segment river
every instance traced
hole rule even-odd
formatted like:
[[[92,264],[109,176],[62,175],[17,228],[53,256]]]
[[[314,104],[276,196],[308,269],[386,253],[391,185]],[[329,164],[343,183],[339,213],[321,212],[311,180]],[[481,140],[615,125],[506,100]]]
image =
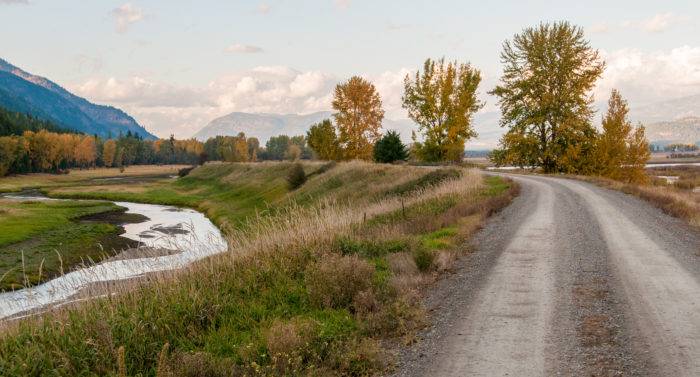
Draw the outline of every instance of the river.
[[[96,283],[128,279],[138,277],[148,273],[182,268],[198,260],[227,250],[227,243],[219,229],[205,216],[197,211],[170,206],[123,202],[115,202],[116,205],[126,208],[126,213],[143,215],[149,219],[142,222],[123,225],[125,232],[121,236],[138,241],[145,247],[169,249],[175,253],[162,256],[133,259],[111,260],[73,271],[39,285],[15,291],[0,293],[0,319],[39,309],[55,304],[68,302],[83,289]],[[16,195],[8,194],[3,198],[18,200],[58,200],[35,195]]]

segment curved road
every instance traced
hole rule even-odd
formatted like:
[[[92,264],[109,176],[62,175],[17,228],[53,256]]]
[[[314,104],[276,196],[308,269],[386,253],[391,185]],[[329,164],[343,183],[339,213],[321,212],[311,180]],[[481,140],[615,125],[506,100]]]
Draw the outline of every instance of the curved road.
[[[475,239],[476,251],[461,261],[454,275],[442,281],[428,299],[428,308],[433,314],[433,326],[422,334],[419,344],[403,352],[396,376],[584,376],[650,375],[655,376],[700,376],[700,233],[637,198],[582,182],[558,178],[508,175],[521,184],[521,194],[511,205],[490,221]]]

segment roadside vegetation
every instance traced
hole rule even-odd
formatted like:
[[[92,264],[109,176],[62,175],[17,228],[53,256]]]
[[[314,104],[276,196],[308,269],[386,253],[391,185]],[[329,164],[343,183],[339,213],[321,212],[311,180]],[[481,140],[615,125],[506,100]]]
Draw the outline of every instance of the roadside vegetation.
[[[692,166],[679,166],[677,167],[651,168],[646,170],[650,180],[650,184],[641,184],[627,183],[599,177],[576,176],[576,178],[593,182],[602,186],[622,191],[648,201],[670,215],[686,220],[689,224],[700,229],[700,167]],[[664,178],[658,178],[658,176],[679,177],[673,183]]]
[[[484,178],[478,171],[459,168],[436,169],[352,162],[346,163],[302,163],[307,180],[291,191],[285,178],[297,165],[286,163],[252,164],[208,164],[169,185],[187,196],[203,195],[220,222],[228,224],[230,251],[194,264],[185,270],[152,276],[111,286],[118,294],[62,308],[25,320],[7,324],[0,342],[0,371],[4,375],[37,375],[51,371],[60,375],[95,373],[100,375],[213,376],[246,375],[370,375],[384,370],[391,365],[390,344],[410,342],[427,319],[420,305],[421,288],[438,278],[466,248],[462,246],[486,216],[508,203],[516,188],[499,177]],[[154,194],[148,190],[128,193],[130,199],[152,200]],[[244,187],[264,194],[250,202]],[[67,196],[72,188],[62,187],[55,190]],[[105,198],[118,189],[100,189]]]

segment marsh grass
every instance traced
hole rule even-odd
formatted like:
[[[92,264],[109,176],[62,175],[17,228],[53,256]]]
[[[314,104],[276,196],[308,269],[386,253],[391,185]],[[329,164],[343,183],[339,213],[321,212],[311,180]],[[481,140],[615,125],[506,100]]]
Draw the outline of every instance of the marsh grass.
[[[273,203],[266,202],[264,210],[257,208],[245,221],[246,227],[233,227],[228,231],[230,251],[195,263],[183,270],[148,275],[138,280],[112,283],[106,297],[68,306],[21,321],[7,323],[0,344],[0,375],[42,375],[50,371],[62,375],[191,375],[195,376],[266,375],[366,375],[380,372],[390,364],[390,356],[381,345],[386,338],[410,342],[426,319],[420,304],[420,289],[435,279],[440,268],[436,263],[444,252],[458,253],[460,241],[470,236],[484,217],[506,203],[515,191],[506,182],[502,191],[492,189],[502,181],[485,181],[478,171],[461,169],[458,176],[399,195],[388,194],[391,189],[431,172],[425,169],[353,162],[343,163],[313,176],[295,192],[276,192],[278,183],[284,188],[284,174],[287,164],[244,164],[209,166],[197,169],[184,179],[215,181],[236,191],[238,184],[251,188],[257,185],[275,192]],[[416,259],[418,250],[432,257],[420,272]],[[185,181],[190,190],[208,191],[212,187]],[[223,192],[210,202],[237,200]],[[303,166],[310,171],[321,168],[321,164]]]
[[[575,178],[595,183],[604,187],[615,189],[636,196],[649,202],[670,215],[686,220],[691,226],[700,227],[700,193],[670,185],[663,184],[649,185],[629,184],[602,178],[592,177],[577,177]]]

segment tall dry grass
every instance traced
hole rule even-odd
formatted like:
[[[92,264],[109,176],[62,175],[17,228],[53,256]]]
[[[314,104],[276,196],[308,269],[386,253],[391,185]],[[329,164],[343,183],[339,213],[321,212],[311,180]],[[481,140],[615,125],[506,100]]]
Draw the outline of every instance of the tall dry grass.
[[[485,180],[477,170],[461,170],[460,177],[396,195],[388,193],[395,185],[409,183],[428,173],[427,169],[389,166],[354,162],[340,165],[308,181],[278,210],[250,220],[248,227],[230,232],[230,251],[196,263],[183,270],[152,274],[128,282],[115,282],[91,289],[90,295],[110,293],[101,299],[68,305],[36,317],[6,325],[0,344],[0,371],[8,375],[40,374],[53,369],[65,374],[116,374],[207,375],[216,376],[264,374],[365,375],[384,369],[389,358],[377,339],[385,336],[408,336],[425,322],[420,305],[420,287],[433,279],[439,269],[447,269],[454,255],[433,257],[441,264],[419,273],[415,257],[426,250],[419,233],[454,224],[462,232],[473,232],[478,220],[506,202],[509,195],[485,195]],[[340,251],[337,240],[345,236],[360,247]],[[307,173],[321,166],[306,166]]]
[[[669,185],[645,185],[624,183],[608,179],[597,177],[576,176],[575,178],[586,181],[634,195],[651,203],[665,212],[671,215],[685,220],[691,225],[695,227],[700,227],[700,193],[682,189]]]

